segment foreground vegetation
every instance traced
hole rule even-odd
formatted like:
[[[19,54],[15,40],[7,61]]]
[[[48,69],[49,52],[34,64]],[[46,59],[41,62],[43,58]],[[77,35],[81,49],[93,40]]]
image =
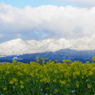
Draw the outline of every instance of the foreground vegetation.
[[[18,62],[15,60],[11,63],[7,63],[5,62],[0,64],[0,95],[95,95],[95,65],[94,60],[95,62],[95,57],[92,58],[93,62],[89,63],[91,62],[87,61],[86,64],[82,64],[84,63],[78,61],[72,62],[70,61],[72,60],[64,60],[60,63],[59,64],[57,60],[53,61],[49,60],[50,61],[45,62],[43,57],[42,59],[42,63],[40,65],[39,63],[39,58],[36,58],[36,62],[30,62],[30,64]]]

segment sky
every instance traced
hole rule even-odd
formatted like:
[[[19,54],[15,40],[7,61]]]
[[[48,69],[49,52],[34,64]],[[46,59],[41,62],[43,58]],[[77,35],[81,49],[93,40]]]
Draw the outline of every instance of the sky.
[[[41,40],[49,38],[58,39],[64,37],[62,38],[69,39],[75,39],[83,37],[90,37],[93,35],[95,35],[95,0],[0,0],[0,43],[10,40],[20,38],[24,40]]]

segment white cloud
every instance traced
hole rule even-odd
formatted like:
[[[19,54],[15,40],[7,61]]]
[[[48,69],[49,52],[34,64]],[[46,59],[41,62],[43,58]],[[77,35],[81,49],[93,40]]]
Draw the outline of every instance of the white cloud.
[[[16,8],[9,5],[3,4],[5,3],[0,3],[0,33],[6,33],[7,30],[9,33],[13,32],[17,32],[17,34],[28,32],[33,32],[33,30],[37,30],[37,32],[44,31],[44,30],[52,33],[55,34],[55,37],[75,38],[77,37],[86,36],[90,36],[95,34],[95,7],[89,8],[79,8],[70,6],[62,7],[55,6],[51,5],[42,6],[34,8],[27,6],[23,9]],[[22,35],[17,35],[20,36]]]
[[[95,0],[53,0],[56,1],[60,1],[69,3],[73,3],[79,6],[86,7],[94,7],[95,5]]]

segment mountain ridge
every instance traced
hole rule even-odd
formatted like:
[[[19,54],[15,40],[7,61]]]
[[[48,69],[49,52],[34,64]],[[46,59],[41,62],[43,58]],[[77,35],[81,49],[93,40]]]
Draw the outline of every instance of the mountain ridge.
[[[94,50],[95,50],[95,40],[94,42],[95,37],[94,36],[87,38],[87,37],[75,39],[68,40],[63,38],[57,39],[46,39],[38,41],[34,40],[25,40],[27,41],[20,39],[22,38],[13,39],[9,41],[4,42],[0,44],[0,54],[1,56],[6,55],[6,56],[13,55],[29,54],[36,53],[51,52],[55,52],[59,50],[65,49],[69,49],[73,50],[82,51],[89,50],[87,51]]]
[[[58,60],[60,62],[65,59],[69,59],[73,61],[80,61],[84,63],[87,61],[93,61],[90,59],[93,59],[91,58],[95,56],[95,50],[89,50],[91,51],[86,50],[84,51],[80,51],[68,49],[61,49],[63,50],[59,50],[55,52],[49,52],[37,53],[27,54],[17,55],[5,56],[1,56],[0,58],[0,62],[12,62],[12,60],[16,60],[22,62],[28,63],[32,61],[36,61],[36,57],[40,57],[40,58],[44,57],[45,59],[45,61],[52,60]]]

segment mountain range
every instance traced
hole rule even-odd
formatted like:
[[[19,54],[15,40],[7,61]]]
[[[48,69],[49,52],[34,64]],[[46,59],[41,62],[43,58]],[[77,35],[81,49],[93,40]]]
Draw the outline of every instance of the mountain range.
[[[46,39],[38,41],[34,40],[22,40],[21,38],[15,39],[1,43],[0,46],[0,60],[3,60],[7,58],[16,59],[22,60],[20,59],[25,59],[25,58],[31,61],[33,60],[35,59],[33,58],[38,56],[40,57],[44,57],[48,60],[49,59],[54,59],[52,60],[56,59],[60,60],[65,59],[70,59],[74,60],[78,59],[80,62],[80,58],[82,60],[90,60],[91,58],[91,57],[95,56],[95,36],[90,36],[92,37],[85,37],[81,38],[73,39],[68,40],[64,38],[56,39]],[[33,59],[31,60],[30,59]]]

